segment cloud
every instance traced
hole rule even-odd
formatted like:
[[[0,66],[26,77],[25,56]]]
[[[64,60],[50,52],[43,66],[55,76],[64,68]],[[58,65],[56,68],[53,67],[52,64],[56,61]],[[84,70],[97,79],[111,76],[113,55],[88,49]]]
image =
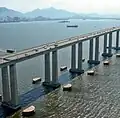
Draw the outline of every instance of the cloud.
[[[100,1],[96,0],[58,0],[58,2],[54,3],[54,6],[56,6],[60,8],[63,8],[68,9],[72,11],[79,12],[99,12],[104,13],[106,12],[111,13],[116,12],[120,12],[120,2],[117,0],[98,0]]]
[[[15,9],[21,11],[28,11],[38,8],[44,8],[54,6],[52,7],[64,9],[71,11],[78,12],[78,13],[83,12],[91,12],[108,13],[119,13],[120,11],[120,1],[118,0],[0,0],[0,6],[4,6],[6,7]]]

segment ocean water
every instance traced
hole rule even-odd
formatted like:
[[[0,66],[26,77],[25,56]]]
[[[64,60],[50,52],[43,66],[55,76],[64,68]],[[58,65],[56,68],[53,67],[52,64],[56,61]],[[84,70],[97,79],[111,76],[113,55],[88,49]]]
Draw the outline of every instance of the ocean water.
[[[110,65],[105,67],[102,63],[94,68],[96,71],[95,76],[88,76],[86,72],[83,76],[79,76],[75,78],[71,82],[67,82],[72,84],[72,90],[71,92],[63,91],[62,86],[56,90],[48,94],[43,97],[32,103],[35,107],[36,108],[36,112],[34,116],[30,117],[31,118],[120,118],[120,77],[119,79],[120,73],[120,59],[113,56],[110,60]],[[19,114],[19,118],[20,116],[22,114]]]
[[[45,43],[51,42],[63,39],[70,37],[88,33],[106,28],[112,27],[115,26],[119,26],[120,22],[119,20],[70,20],[70,24],[76,24],[80,27],[76,28],[68,28],[65,26],[69,23],[58,23],[58,21],[46,21],[38,22],[20,23],[16,23],[0,24],[0,49],[4,50],[7,49],[14,49],[18,51]],[[44,81],[44,56],[39,56],[39,57],[22,62],[17,64],[17,74],[18,86],[19,94],[21,94],[25,93],[30,90],[39,86],[40,86],[40,83],[36,85],[32,85],[32,78],[40,76],[43,80],[41,81]],[[65,48],[58,51],[58,67],[65,65],[69,68],[70,68],[71,53],[71,47],[67,47],[69,48]],[[87,40],[83,45],[83,58],[87,59],[84,61],[83,65],[83,69],[85,69],[88,67],[87,62],[88,58],[88,54],[89,44]],[[103,50],[103,37],[104,36],[100,37],[100,56]],[[55,99],[59,99],[59,97],[56,98],[55,92],[51,95],[54,97],[50,97],[46,98],[44,99],[49,101],[55,97]],[[39,99],[36,104],[38,109],[37,108],[38,112],[40,107],[41,110],[42,106],[41,102],[38,106],[39,101]],[[115,33],[113,33],[113,46],[115,46]],[[53,103],[54,108],[52,108],[55,113],[55,111],[56,107],[57,109],[56,104]],[[39,112],[42,114],[37,113],[40,114],[34,117],[37,117],[42,116],[43,112]],[[63,74],[64,74],[64,72],[60,72],[58,69],[59,76]],[[0,92],[2,93],[2,86],[0,82]],[[51,108],[50,109],[44,105],[43,105],[46,109],[50,110]],[[48,115],[43,117],[44,118],[49,116],[49,113]],[[70,96],[74,97],[74,93],[73,96],[70,93]],[[61,116],[58,117],[59,118],[65,118]],[[47,101],[44,102],[48,105]],[[61,97],[65,93],[62,93]],[[0,77],[0,81],[1,81],[1,75]],[[57,117],[53,116],[53,117],[57,118]],[[102,59],[101,56],[100,59]],[[77,62],[76,65],[77,67]],[[57,110],[56,113],[58,112]]]

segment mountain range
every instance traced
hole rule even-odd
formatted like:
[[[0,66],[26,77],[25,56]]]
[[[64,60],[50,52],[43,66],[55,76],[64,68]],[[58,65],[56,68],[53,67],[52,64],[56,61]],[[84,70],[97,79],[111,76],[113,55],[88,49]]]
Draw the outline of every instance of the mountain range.
[[[0,7],[0,17],[8,17],[6,16],[13,17],[23,17],[25,15],[20,12],[10,9],[4,7]]]
[[[31,17],[41,16],[45,17],[54,18],[62,18],[71,17],[77,14],[75,13],[64,10],[58,9],[56,9],[52,7],[45,9],[36,9],[32,11],[25,14],[26,16]]]
[[[50,18],[62,18],[71,17],[78,14],[71,12],[65,10],[57,9],[56,9],[52,7],[44,9],[36,9],[32,11],[26,13],[22,13],[14,10],[3,7],[0,7],[0,17],[8,17],[6,16],[13,17],[30,17],[31,18],[40,16]]]
[[[53,8],[53,7],[42,9],[36,9],[32,11],[25,13],[24,13],[10,9],[9,9],[5,7],[0,7],[0,19],[2,19],[6,18],[6,17],[10,19],[11,18],[16,17],[28,19],[28,18],[32,19],[30,18],[47,19],[57,19],[72,18],[76,18],[80,19],[80,18],[84,19],[89,18],[91,19],[92,18],[94,19],[99,18],[97,19],[102,18],[110,18],[114,19],[112,18],[116,19],[115,18],[119,19],[120,17],[120,15],[110,14],[111,15],[106,15],[94,13],[88,14],[83,13],[77,14],[79,13],[70,12],[65,10]]]

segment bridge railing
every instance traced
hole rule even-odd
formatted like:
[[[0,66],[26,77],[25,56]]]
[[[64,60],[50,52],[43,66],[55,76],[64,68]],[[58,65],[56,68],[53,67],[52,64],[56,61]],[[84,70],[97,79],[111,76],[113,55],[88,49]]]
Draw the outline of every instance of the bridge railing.
[[[100,33],[103,33],[103,31],[110,30],[112,28],[107,28],[103,29],[100,29],[102,30],[91,32],[92,33],[82,34],[81,35],[72,37],[65,39],[57,41],[55,42],[57,43],[61,43],[66,42],[71,40],[75,40],[79,38],[84,38],[88,36],[93,35]]]
[[[90,32],[92,33],[82,34],[78,36],[75,36],[61,40],[52,42],[50,43],[40,44],[42,45],[32,47],[28,49],[26,49],[16,52],[16,53],[4,56],[3,58],[7,58],[12,57],[16,55],[19,55],[31,52],[32,51],[38,50],[46,47],[55,46],[56,45],[57,46],[59,44],[71,41],[77,40],[78,38],[78,40],[82,38],[91,38],[89,36],[93,37],[93,35],[99,35],[103,33],[103,32],[107,32],[106,33],[114,30],[113,29],[117,30],[115,29],[120,29],[120,27],[111,27],[113,28],[108,28],[102,29],[98,31]]]

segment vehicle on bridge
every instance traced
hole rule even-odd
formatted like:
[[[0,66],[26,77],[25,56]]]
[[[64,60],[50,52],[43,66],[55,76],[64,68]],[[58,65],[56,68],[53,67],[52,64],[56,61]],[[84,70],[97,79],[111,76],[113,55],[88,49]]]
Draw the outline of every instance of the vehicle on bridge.
[[[17,52],[15,50],[11,49],[7,49],[6,52],[8,53],[12,53]]]

